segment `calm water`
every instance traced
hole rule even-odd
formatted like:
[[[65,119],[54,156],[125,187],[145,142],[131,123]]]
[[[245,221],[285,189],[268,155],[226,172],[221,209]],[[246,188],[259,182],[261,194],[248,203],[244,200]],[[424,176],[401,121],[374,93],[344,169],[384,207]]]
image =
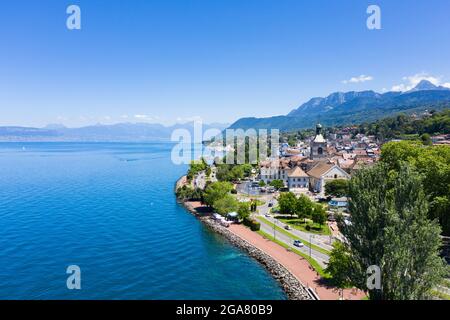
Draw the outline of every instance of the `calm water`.
[[[207,229],[203,225],[176,203],[173,193],[174,182],[187,168],[171,164],[169,157],[171,145],[162,143],[139,144],[15,143],[0,143],[0,299],[241,299],[285,299],[284,295],[278,285],[260,265]],[[66,267],[72,264],[80,266],[82,274],[82,290],[67,290],[66,285]]]

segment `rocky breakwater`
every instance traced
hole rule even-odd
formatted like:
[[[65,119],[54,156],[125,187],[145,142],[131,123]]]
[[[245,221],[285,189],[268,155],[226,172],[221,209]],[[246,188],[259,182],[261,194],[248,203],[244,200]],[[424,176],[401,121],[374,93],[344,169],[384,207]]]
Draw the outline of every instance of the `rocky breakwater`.
[[[226,238],[234,245],[242,250],[262,264],[281,285],[288,298],[291,300],[314,300],[314,299],[305,286],[296,278],[282,265],[276,261],[270,256],[239,237],[230,231],[225,227],[221,226],[209,217],[204,217],[200,219],[209,227]]]

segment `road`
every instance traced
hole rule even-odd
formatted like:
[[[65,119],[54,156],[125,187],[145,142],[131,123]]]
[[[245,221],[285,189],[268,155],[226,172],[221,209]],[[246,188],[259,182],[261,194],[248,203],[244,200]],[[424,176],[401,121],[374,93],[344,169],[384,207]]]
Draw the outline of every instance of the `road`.
[[[261,224],[261,230],[266,233],[270,235],[275,237],[275,239],[282,242],[290,247],[300,251],[305,254],[309,256],[310,255],[312,259],[316,260],[322,268],[325,268],[329,260],[329,256],[316,250],[309,247],[305,245],[299,248],[293,245],[294,239],[283,233],[277,230],[260,220]]]
[[[294,237],[300,238],[304,242],[309,242],[319,247],[328,251],[332,251],[332,247],[330,244],[331,236],[318,235],[294,229],[284,231],[292,235],[292,238],[286,234],[274,229],[271,225],[264,222],[258,219],[261,223],[261,230],[274,237],[274,230],[275,232],[275,238],[292,248],[294,248],[309,256],[318,262],[321,267],[325,268],[329,260],[329,256],[306,245],[300,248],[293,245],[295,239]],[[272,216],[266,216],[270,211],[269,203],[276,207],[277,203],[275,198],[275,194],[265,193],[259,193],[257,189],[249,188],[250,182],[246,182],[238,185],[237,189],[240,194],[254,196],[258,196],[258,199],[264,201],[264,205],[258,206],[258,212],[257,216],[262,217],[274,224],[283,229],[287,225]]]
[[[319,247],[328,251],[331,251],[333,248],[331,244],[333,241],[332,237],[324,235],[313,234],[292,228],[286,231],[303,240],[311,243]],[[274,206],[276,206],[276,199],[265,199],[266,203],[263,205],[258,207],[258,211],[259,215],[262,215],[266,219],[282,228],[285,228],[286,224],[273,217],[272,215],[266,216],[270,211],[270,207],[268,205],[271,200]]]

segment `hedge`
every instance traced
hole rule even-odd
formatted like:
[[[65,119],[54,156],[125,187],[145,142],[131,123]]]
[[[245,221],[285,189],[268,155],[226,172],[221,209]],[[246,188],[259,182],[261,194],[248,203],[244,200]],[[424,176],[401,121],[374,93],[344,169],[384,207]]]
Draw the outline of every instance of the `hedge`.
[[[243,220],[243,224],[246,226],[251,227],[249,228],[253,231],[259,231],[261,226],[261,224],[257,221],[254,219],[250,218],[246,218]]]

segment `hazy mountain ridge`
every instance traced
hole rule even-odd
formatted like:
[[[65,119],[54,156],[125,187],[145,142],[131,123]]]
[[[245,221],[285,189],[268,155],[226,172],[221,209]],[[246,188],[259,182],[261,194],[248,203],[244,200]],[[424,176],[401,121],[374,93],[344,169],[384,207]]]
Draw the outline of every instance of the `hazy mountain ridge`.
[[[177,129],[184,129],[188,130],[193,138],[194,122],[178,124],[170,126],[165,126],[161,124],[137,123],[121,123],[110,125],[94,125],[77,128],[68,128],[61,125],[52,124],[42,128],[25,127],[15,126],[6,126],[0,127],[0,141],[82,141],[91,142],[98,141],[102,142],[111,141],[123,142],[140,141],[156,141],[161,140],[163,141],[170,140],[172,132]],[[212,124],[203,124],[203,131],[213,128],[220,130],[227,128],[228,124],[223,124],[216,123]]]
[[[335,92],[324,98],[317,97],[312,99],[293,110],[287,116],[277,116],[265,118],[241,118],[234,123],[229,127],[235,129],[239,128],[246,129],[252,128],[259,129],[279,129],[283,131],[312,127],[315,123],[319,121],[325,125],[336,125],[351,124],[377,120],[401,112],[410,113],[423,111],[427,109],[434,109],[439,110],[450,107],[450,89],[445,87],[433,85],[430,81],[423,80],[416,87],[409,91],[405,92],[394,92],[378,93],[374,91],[348,92]]]

